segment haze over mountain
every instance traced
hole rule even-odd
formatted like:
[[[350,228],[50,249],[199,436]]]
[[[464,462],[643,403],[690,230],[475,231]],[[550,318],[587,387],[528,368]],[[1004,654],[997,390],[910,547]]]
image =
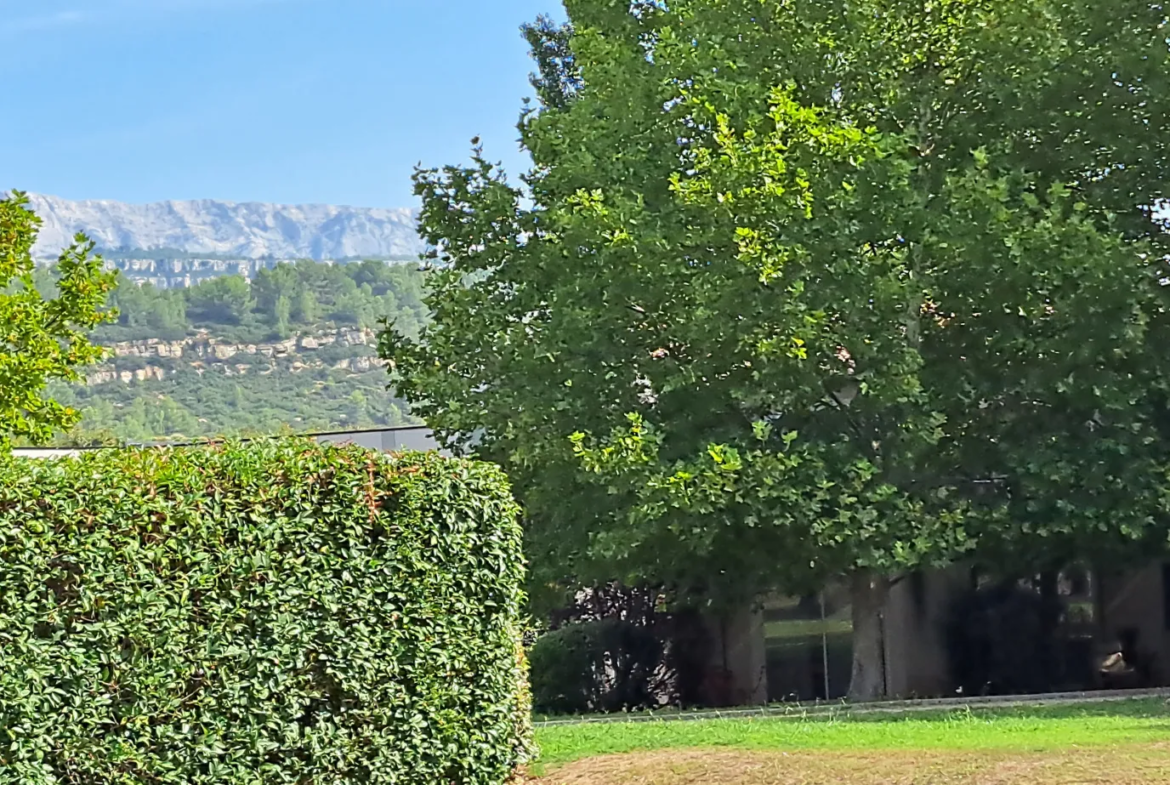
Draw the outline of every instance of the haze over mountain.
[[[411,257],[423,251],[423,244],[416,231],[417,211],[407,208],[363,208],[322,205],[281,205],[261,203],[239,203],[213,200],[171,201],[137,205],[107,200],[74,201],[46,195],[30,194],[31,207],[44,221],[34,253],[40,258],[53,259],[78,231],[84,232],[102,248],[154,249],[164,248],[199,254],[209,254],[252,259],[269,256],[280,259],[303,258],[321,259]]]

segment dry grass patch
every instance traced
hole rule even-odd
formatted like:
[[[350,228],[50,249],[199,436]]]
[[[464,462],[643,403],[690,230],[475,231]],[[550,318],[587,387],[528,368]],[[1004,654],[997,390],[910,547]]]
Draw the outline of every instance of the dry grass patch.
[[[1170,782],[1170,743],[1043,752],[1001,751],[918,751],[906,750],[773,752],[716,750],[681,750],[598,757],[579,761],[531,781],[535,785],[830,785],[1087,785],[1093,783],[1128,785]]]

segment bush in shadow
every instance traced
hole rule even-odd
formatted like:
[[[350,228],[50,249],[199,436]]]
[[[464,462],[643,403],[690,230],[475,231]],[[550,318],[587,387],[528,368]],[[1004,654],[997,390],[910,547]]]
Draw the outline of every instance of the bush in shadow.
[[[1063,611],[1063,604],[1058,597],[1047,597],[1012,582],[1004,582],[970,591],[957,600],[949,613],[945,634],[952,679],[965,695],[1033,694],[1050,691],[1055,683],[1055,630]]]
[[[641,709],[657,704],[656,689],[663,665],[664,646],[650,629],[621,619],[611,618],[570,624],[542,635],[532,647],[529,657],[534,710],[547,714],[577,714],[589,712],[611,712]]]

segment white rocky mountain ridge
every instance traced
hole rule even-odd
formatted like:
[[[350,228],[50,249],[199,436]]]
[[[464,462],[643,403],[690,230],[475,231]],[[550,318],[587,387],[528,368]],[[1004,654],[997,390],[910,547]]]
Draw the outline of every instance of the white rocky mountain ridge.
[[[207,254],[252,259],[268,256],[279,259],[310,258],[319,260],[359,257],[376,258],[417,256],[424,248],[417,232],[417,211],[409,208],[363,208],[323,205],[283,205],[260,203],[239,203],[213,200],[171,201],[137,205],[107,200],[72,201],[48,195],[29,194],[30,206],[43,221],[34,255],[43,260],[54,259],[77,232],[84,232],[102,248],[154,249],[168,248],[194,254]]]

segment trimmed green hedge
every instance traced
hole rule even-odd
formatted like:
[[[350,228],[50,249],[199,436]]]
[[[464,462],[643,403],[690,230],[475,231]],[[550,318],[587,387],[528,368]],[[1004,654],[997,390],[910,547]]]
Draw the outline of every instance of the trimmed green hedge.
[[[499,785],[526,759],[530,735],[520,635],[523,569],[517,511],[503,476],[495,467],[428,454],[389,455],[292,441],[201,449],[104,451],[61,460],[0,459],[0,783],[124,784],[394,783],[401,785]]]

